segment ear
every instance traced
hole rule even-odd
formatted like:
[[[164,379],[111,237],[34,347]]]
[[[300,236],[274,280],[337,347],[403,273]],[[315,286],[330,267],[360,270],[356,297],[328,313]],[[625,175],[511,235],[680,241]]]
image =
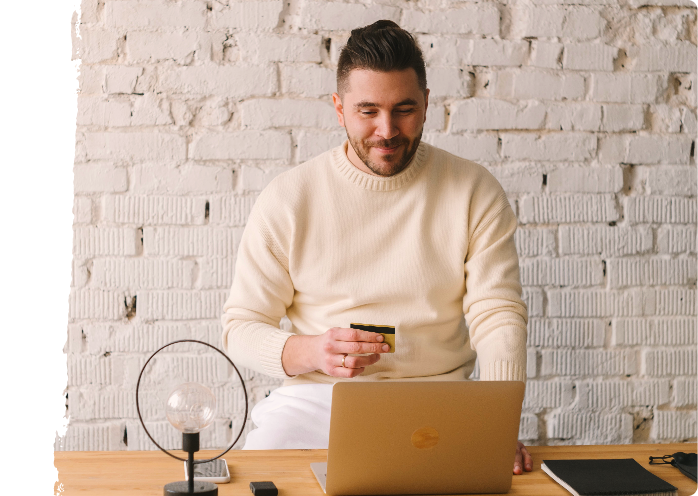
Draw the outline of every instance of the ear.
[[[343,107],[340,96],[336,92],[332,94],[333,102],[337,116],[338,120],[340,126],[345,127],[343,111]]]
[[[426,113],[428,106],[428,99],[430,91],[427,87],[425,94],[425,109],[424,122],[426,122]]]

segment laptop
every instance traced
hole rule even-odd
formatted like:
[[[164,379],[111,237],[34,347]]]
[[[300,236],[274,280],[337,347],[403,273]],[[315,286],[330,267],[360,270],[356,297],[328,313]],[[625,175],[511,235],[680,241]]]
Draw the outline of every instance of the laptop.
[[[333,385],[328,455],[328,463],[312,463],[311,468],[324,492],[329,495],[427,494],[506,493],[511,486],[525,384],[519,381],[473,381],[421,382],[340,382]]]

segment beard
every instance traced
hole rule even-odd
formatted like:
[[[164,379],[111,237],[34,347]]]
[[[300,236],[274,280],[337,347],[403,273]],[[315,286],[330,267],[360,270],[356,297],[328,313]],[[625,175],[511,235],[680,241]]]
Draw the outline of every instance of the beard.
[[[347,137],[352,147],[359,158],[373,173],[379,176],[387,177],[395,175],[405,170],[417,150],[421,140],[422,134],[422,129],[419,134],[415,139],[411,140],[406,137],[398,137],[387,140],[363,140],[353,137],[347,132]],[[401,146],[392,153],[383,155],[381,162],[374,161],[370,157],[370,150],[372,147],[387,148],[392,148],[397,146]]]

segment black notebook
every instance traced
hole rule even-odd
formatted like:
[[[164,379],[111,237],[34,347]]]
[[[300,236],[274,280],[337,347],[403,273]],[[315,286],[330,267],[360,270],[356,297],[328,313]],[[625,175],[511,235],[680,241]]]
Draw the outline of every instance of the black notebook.
[[[677,488],[651,473],[633,459],[586,459],[584,460],[544,460],[541,468],[556,481],[576,496],[617,496],[635,495],[644,496],[676,496]]]

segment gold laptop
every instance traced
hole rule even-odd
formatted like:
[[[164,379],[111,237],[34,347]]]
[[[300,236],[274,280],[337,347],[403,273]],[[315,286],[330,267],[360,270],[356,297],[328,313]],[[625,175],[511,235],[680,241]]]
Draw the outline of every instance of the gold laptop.
[[[518,381],[477,381],[421,382],[338,383],[333,386],[328,457],[328,463],[312,463],[310,467],[327,495],[432,494],[505,493],[510,489],[525,383]]]

